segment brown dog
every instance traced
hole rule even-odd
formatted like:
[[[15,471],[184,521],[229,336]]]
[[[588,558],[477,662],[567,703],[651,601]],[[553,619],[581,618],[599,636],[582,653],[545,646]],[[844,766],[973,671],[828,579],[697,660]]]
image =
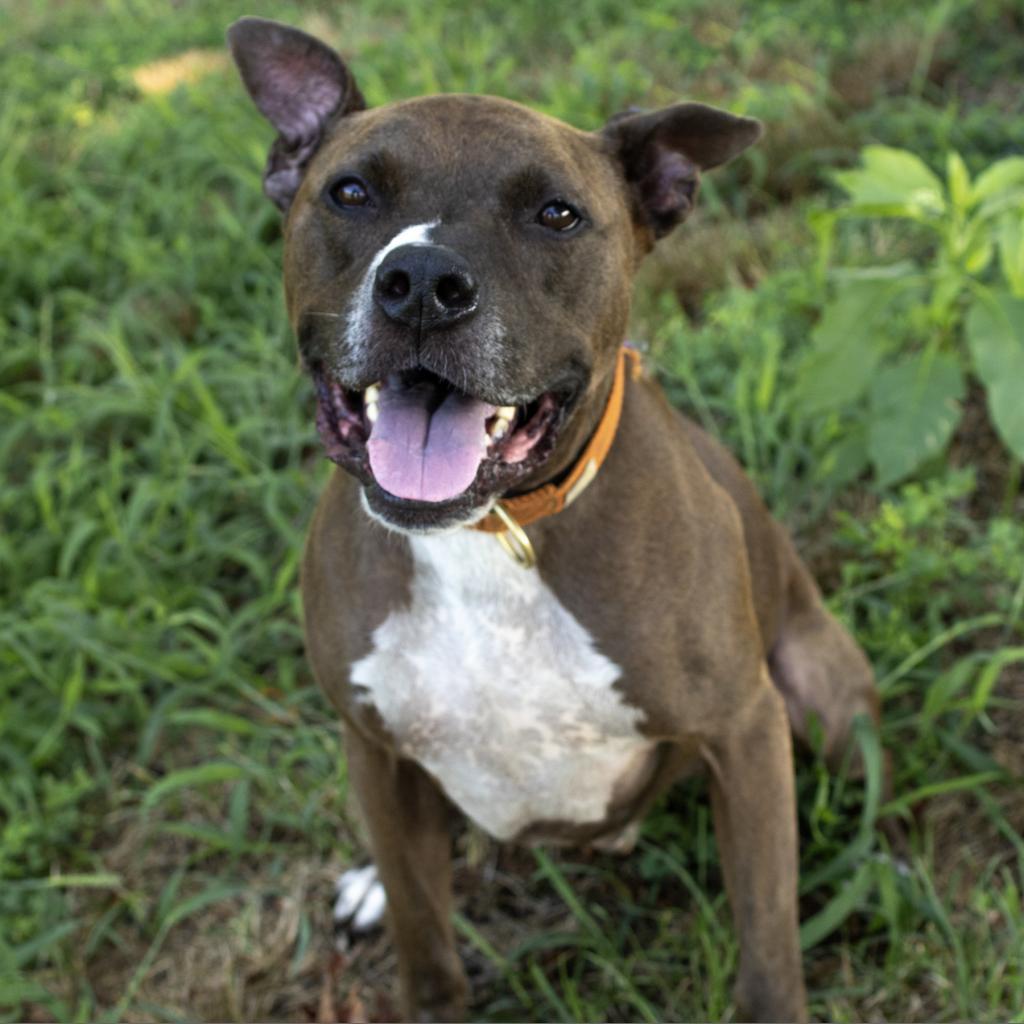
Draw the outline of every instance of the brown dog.
[[[251,97],[277,130],[263,184],[285,215],[285,285],[290,319],[319,396],[318,426],[329,456],[338,466],[314,517],[302,572],[308,647],[316,676],[344,719],[350,778],[366,819],[399,960],[404,1012],[418,1021],[461,1017],[467,992],[450,921],[449,819],[453,804],[499,840],[560,840],[627,850],[651,801],[684,773],[707,767],[718,841],[741,948],[737,996],[740,1015],[769,1020],[800,1020],[806,1013],[798,940],[796,824],[789,726],[803,739],[813,714],[832,757],[843,749],[855,714],[878,717],[872,674],[863,654],[827,610],[788,538],[729,454],[673,409],[622,350],[634,272],[645,254],[692,209],[701,172],[731,159],[759,137],[758,123],[695,103],[617,117],[598,133],[583,132],[503,99],[456,94],[423,98],[369,110],[342,60],[325,45],[289,27],[247,17],[230,28],[229,41]]]

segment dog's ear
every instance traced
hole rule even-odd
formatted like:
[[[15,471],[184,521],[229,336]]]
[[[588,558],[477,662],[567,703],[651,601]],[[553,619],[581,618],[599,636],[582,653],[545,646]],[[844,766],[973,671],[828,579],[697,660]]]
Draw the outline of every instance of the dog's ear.
[[[332,118],[365,108],[365,102],[345,64],[334,50],[315,38],[295,28],[262,18],[244,17],[232,24],[227,33],[229,46],[246,88],[259,110],[280,133],[272,146],[264,174],[264,191],[279,208],[287,210],[299,187],[307,165],[321,142],[327,125]]]
[[[602,133],[617,157],[633,194],[636,217],[660,239],[686,217],[694,205],[701,172],[727,162],[756,141],[762,133],[761,122],[697,103],[683,103],[652,112],[629,111],[611,118]]]

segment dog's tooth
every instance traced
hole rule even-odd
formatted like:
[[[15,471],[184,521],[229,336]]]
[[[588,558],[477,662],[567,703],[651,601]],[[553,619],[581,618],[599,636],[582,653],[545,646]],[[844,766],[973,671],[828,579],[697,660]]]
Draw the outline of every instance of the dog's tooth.
[[[516,406],[504,406],[497,409],[488,429],[488,433],[490,438],[495,441],[501,441],[508,433],[516,411]]]
[[[379,412],[379,404],[380,388],[379,384],[374,384],[366,388],[364,392],[364,412],[367,420],[371,425],[376,422]]]

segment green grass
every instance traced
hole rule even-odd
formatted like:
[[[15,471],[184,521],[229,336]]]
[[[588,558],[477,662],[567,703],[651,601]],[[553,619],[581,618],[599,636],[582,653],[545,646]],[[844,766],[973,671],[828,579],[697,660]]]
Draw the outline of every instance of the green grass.
[[[950,454],[913,481],[883,491],[845,471],[846,424],[802,416],[793,398],[796,366],[827,293],[807,216],[831,202],[827,173],[871,139],[912,147],[934,162],[954,145],[975,171],[1009,150],[1024,110],[1013,72],[1020,21],[1010,0],[974,4],[860,3],[854,15],[824,0],[725,6],[704,2],[540,4],[409,5],[386,0],[323,9],[277,3],[7,2],[0,34],[0,554],[0,1019],[307,1019],[363,1001],[381,1015],[393,966],[383,939],[343,963],[331,955],[328,902],[332,875],[361,854],[332,712],[313,685],[302,654],[296,570],[306,523],[326,473],[282,309],[278,215],[258,190],[269,134],[228,67],[161,96],[140,91],[133,69],[193,47],[222,49],[224,27],[242,12],[274,16],[327,33],[352,61],[370,103],[436,90],[490,91],[520,99],[590,128],[621,107],[693,96],[766,118],[770,130],[764,147],[708,183],[703,215],[645,271],[633,325],[676,402],[731,443],[783,519],[875,663],[885,700],[882,742],[893,754],[893,797],[829,773],[810,755],[799,760],[805,958],[813,1014],[826,1019],[1005,1020],[1023,1015],[1024,544],[1020,480],[973,397]],[[498,850],[472,831],[458,838],[459,929],[482,1019],[718,1019],[729,1016],[736,952],[701,785],[677,788],[647,821],[640,849],[630,860]],[[874,259],[885,240],[869,233],[848,243]],[[867,764],[878,767],[877,749],[862,736]],[[693,259],[697,238],[715,259]]]

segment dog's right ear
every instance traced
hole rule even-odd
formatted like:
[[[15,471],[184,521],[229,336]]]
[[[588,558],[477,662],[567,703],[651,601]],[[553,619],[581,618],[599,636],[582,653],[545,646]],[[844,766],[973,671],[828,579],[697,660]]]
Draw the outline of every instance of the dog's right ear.
[[[279,208],[287,210],[296,194],[310,160],[321,143],[326,126],[334,117],[365,109],[365,101],[343,61],[336,52],[315,38],[295,28],[262,18],[244,17],[232,24],[227,33],[229,46],[247,90],[261,113],[272,123],[279,133],[271,148],[264,174],[264,191]]]

